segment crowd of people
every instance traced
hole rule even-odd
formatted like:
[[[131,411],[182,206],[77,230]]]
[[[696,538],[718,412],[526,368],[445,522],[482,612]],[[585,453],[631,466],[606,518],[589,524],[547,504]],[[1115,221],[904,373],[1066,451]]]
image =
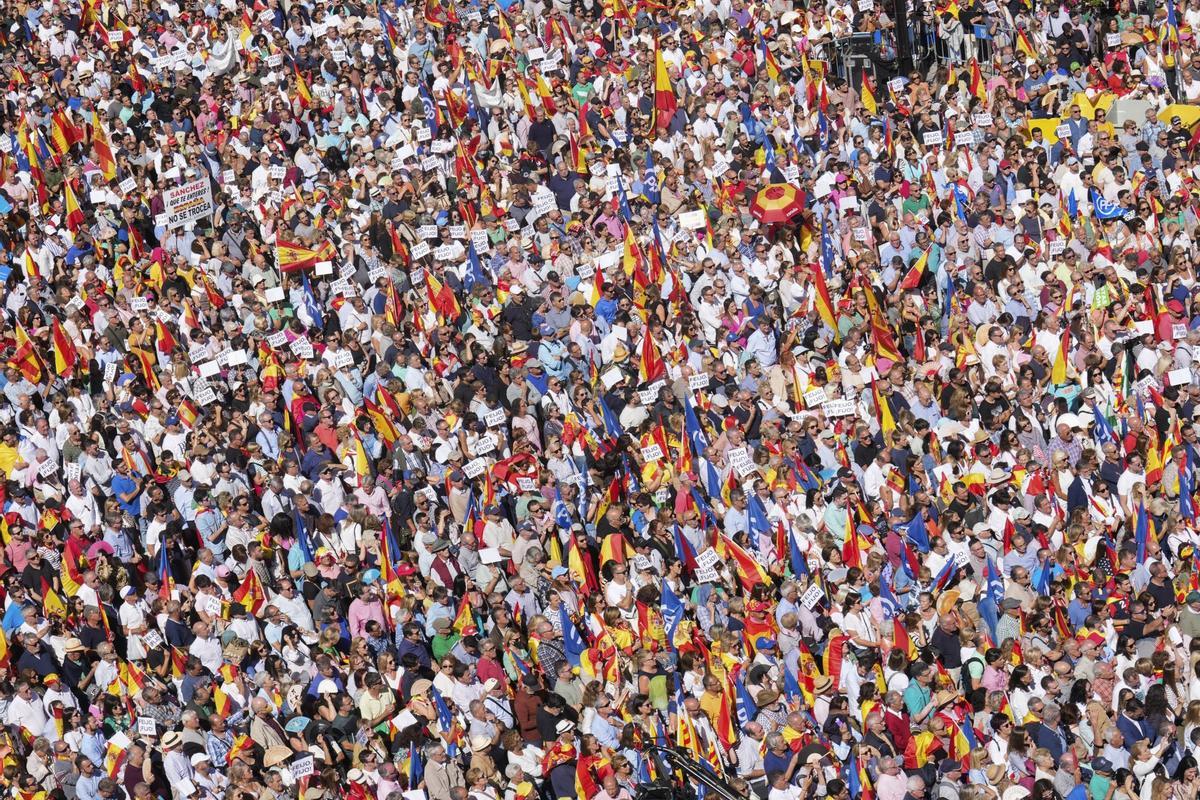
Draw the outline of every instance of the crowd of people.
[[[1196,556],[1200,317],[1197,237],[1200,4],[1023,0],[795,3],[778,0],[487,0],[232,2],[52,0],[0,5],[0,74],[8,74],[0,148],[0,472],[0,790],[21,800],[635,800],[654,782],[711,800],[1197,800],[1200,735],[1200,567]],[[674,750],[707,780],[655,757]]]

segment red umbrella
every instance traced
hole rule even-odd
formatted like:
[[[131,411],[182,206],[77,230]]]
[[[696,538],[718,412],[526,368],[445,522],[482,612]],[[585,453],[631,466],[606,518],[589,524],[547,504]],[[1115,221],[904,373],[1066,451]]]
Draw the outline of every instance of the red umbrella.
[[[775,224],[787,222],[805,209],[805,194],[795,187],[788,184],[772,184],[759,191],[751,203],[750,212],[756,219],[765,224]]]

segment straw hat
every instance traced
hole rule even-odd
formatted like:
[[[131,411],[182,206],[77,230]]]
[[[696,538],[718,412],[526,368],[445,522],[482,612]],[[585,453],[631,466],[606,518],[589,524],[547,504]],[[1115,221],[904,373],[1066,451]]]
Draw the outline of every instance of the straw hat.
[[[946,614],[953,610],[961,595],[959,589],[951,589],[942,593],[937,602],[937,609],[939,614]]]

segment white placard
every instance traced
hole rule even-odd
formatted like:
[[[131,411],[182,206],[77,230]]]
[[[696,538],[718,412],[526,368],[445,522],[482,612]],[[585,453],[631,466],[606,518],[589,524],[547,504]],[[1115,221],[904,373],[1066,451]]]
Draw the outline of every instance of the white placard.
[[[115,362],[110,362],[105,365],[104,374],[104,382],[110,382],[115,379],[116,375],[117,366]]]
[[[480,561],[484,564],[493,564],[502,563],[506,560],[498,548],[484,548],[479,550]]]
[[[127,196],[136,189],[137,185],[136,179],[132,177],[128,177],[120,182],[118,187],[121,194]]]
[[[905,83],[902,78],[893,78],[887,82],[887,87],[892,94],[899,95],[904,89]]]
[[[281,165],[273,165],[275,164],[269,166],[268,174],[270,179],[282,181],[286,176],[286,168]]]
[[[139,312],[149,311],[149,306],[148,299],[142,296],[135,296],[130,299],[130,307],[132,311],[141,313]]]
[[[802,596],[800,601],[802,606],[811,611],[822,598],[823,594],[820,587],[814,584],[809,587]]]
[[[471,448],[472,454],[477,456],[484,455],[495,450],[497,446],[497,440],[493,434],[488,433],[475,441]]]
[[[973,124],[977,127],[986,128],[993,125],[993,119],[991,113],[977,113],[973,115]]]
[[[55,474],[57,470],[57,464],[48,458],[39,464],[37,471],[37,475],[43,478],[47,478]]]
[[[521,476],[516,479],[519,490],[523,492],[532,492],[537,490],[537,483],[532,479],[527,477]]]
[[[76,462],[69,462],[64,467],[64,477],[66,481],[79,480],[82,475],[82,468],[80,464]]]
[[[159,647],[164,642],[161,634],[154,630],[148,630],[142,637],[142,641],[146,648],[151,649]]]
[[[300,337],[289,342],[289,348],[293,354],[299,355],[304,348],[309,343],[306,337]]]
[[[154,737],[157,735],[157,723],[153,717],[145,716],[139,716],[137,719],[137,732],[139,736]]]
[[[315,771],[314,764],[314,757],[310,754],[296,760],[292,762],[289,766],[292,776],[296,780],[312,775]]]
[[[701,568],[696,570],[695,577],[698,582],[705,583],[717,582],[719,578],[717,571],[712,568]]]
[[[201,389],[196,391],[196,399],[199,404],[204,405],[210,404],[216,401],[216,396],[215,391],[210,387],[206,386]],[[214,362],[206,362],[211,364]]]
[[[340,350],[334,354],[333,360],[334,368],[341,369],[352,367],[354,363],[354,359],[352,353],[347,350]]]
[[[867,242],[869,238],[869,229],[865,226],[859,226],[852,229],[854,240],[861,242]]]
[[[1066,241],[1062,239],[1058,239],[1049,243],[1048,251],[1049,255],[1053,256],[1062,254],[1066,248]]]
[[[265,295],[266,302],[273,303],[283,302],[286,296],[283,287],[277,286],[266,289],[264,297]]]
[[[638,390],[638,396],[642,404],[647,406],[653,404],[657,399],[657,394],[652,390]]]
[[[1139,335],[1153,335],[1155,332],[1154,323],[1150,320],[1137,320],[1134,324],[1134,330]]]
[[[449,226],[449,231],[451,238],[458,240],[462,240],[466,238],[466,226],[461,224]]]
[[[439,261],[447,261],[455,259],[457,252],[457,248],[452,245],[439,245],[433,252],[435,259]]]
[[[167,216],[166,228],[171,229],[182,227],[189,222],[194,222],[213,215],[214,206],[209,178],[201,178],[167,190],[163,195]]]
[[[160,213],[155,215],[154,223],[156,227],[166,227],[169,219],[169,215],[165,213]]]
[[[1055,129],[1055,135],[1059,140],[1071,138],[1071,130],[1069,126],[1065,124],[1060,124]]]
[[[719,555],[715,549],[710,547],[697,555],[695,559],[698,567],[705,568],[714,567],[721,560]]]
[[[281,66],[283,62],[283,58],[282,54],[273,54],[267,57],[267,66],[272,69],[275,69]]]
[[[653,499],[656,505],[661,507],[663,505],[669,500],[670,494],[669,488],[664,486],[654,492]]]
[[[428,141],[432,139],[431,129],[424,127],[416,129],[416,138],[418,142]]]
[[[709,387],[710,381],[710,376],[706,373],[700,373],[689,376],[688,381],[688,387],[690,391],[695,391]]]
[[[421,171],[430,172],[437,170],[441,165],[441,160],[436,156],[431,155],[423,158],[420,163]]]
[[[198,365],[198,370],[201,377],[213,377],[219,374],[221,368],[219,363],[215,361],[205,361]]]
[[[1190,368],[1178,368],[1167,373],[1167,381],[1169,385],[1176,386],[1185,385],[1191,383],[1192,379]]]
[[[416,231],[417,237],[422,240],[431,240],[439,238],[438,237],[437,225],[430,225],[429,224],[418,226]]]
[[[462,470],[464,474],[467,478],[472,479],[482,474],[488,467],[488,460],[481,457],[477,457],[463,465]]]
[[[1184,324],[1172,324],[1172,338],[1178,340],[1185,339],[1187,336],[1187,326]]]
[[[819,387],[804,393],[804,401],[807,408],[816,408],[821,406],[828,400],[824,387]]]
[[[664,457],[661,447],[657,443],[653,443],[645,447],[641,448],[641,455],[644,462],[652,462],[660,460]]]
[[[274,349],[282,348],[288,344],[286,333],[282,331],[278,331],[269,335],[267,338],[268,345]]]
[[[613,367],[601,375],[601,379],[602,383],[606,389],[610,389],[626,377],[619,368]]]
[[[222,602],[220,598],[216,596],[202,593],[198,596],[199,602],[196,608],[211,616],[221,616],[223,612]]]
[[[690,230],[697,230],[705,227],[705,214],[701,209],[680,214],[678,218],[679,224],[682,228]]]
[[[410,251],[410,257],[415,260],[429,255],[431,248],[428,242],[422,241],[413,245]]]
[[[107,42],[111,45],[124,43],[125,30],[109,30],[107,33]]]
[[[975,135],[973,131],[956,132],[954,141],[955,147],[973,147],[976,143]]]
[[[944,141],[943,131],[938,131],[928,131],[923,134],[922,139],[924,146],[936,146],[941,145]]]
[[[488,427],[496,427],[504,424],[506,417],[505,411],[501,408],[488,412],[483,419]]]
[[[855,405],[853,401],[847,400],[829,400],[822,404],[821,409],[828,417],[835,417],[852,415],[855,409]]]
[[[595,270],[590,264],[584,264],[576,267],[576,275],[582,280],[590,280],[595,274]]]
[[[1111,33],[1106,35],[1106,47],[1113,48],[1120,47],[1122,42],[1120,33]]]

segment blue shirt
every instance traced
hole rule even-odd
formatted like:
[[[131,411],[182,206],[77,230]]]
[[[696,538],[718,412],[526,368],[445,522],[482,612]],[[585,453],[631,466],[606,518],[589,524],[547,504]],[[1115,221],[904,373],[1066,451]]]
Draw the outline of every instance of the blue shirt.
[[[85,777],[79,777],[75,787],[76,793],[78,800],[100,800],[100,796],[98,793],[98,786],[103,777],[106,777],[102,771],[96,769],[91,776]]]
[[[909,685],[902,696],[908,713],[914,718],[928,705],[932,698],[932,694],[930,689],[922,686],[914,680]]]
[[[138,482],[133,478],[134,473],[129,473],[125,475],[114,474],[110,485],[122,511],[136,518],[140,516],[140,492]],[[136,492],[132,500],[128,501],[121,500],[121,495],[128,494]]]

